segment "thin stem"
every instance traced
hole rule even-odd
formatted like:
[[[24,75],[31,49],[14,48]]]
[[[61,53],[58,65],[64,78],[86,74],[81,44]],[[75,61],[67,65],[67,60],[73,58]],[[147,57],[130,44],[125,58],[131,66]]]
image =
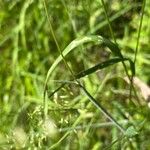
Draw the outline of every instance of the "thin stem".
[[[124,61],[122,61],[122,64],[125,70],[127,76],[130,82],[130,94],[129,98],[132,102],[132,88],[138,100],[138,97],[136,93],[136,91],[133,85],[132,79],[130,77],[129,73],[128,73],[126,65]],[[111,34],[112,37],[116,45],[118,45],[116,41],[116,38],[115,38],[113,30],[108,16],[106,7],[104,1],[105,0],[101,0],[101,2],[103,6],[105,14],[109,27]],[[122,59],[123,57],[123,55],[121,54]]]
[[[43,0],[44,4],[44,6],[47,18],[50,28],[50,31],[54,40],[58,50],[60,54],[61,55],[64,62],[66,66],[69,70],[73,77],[75,78],[74,74],[72,70],[67,63],[60,48],[58,43],[54,32],[52,26],[50,19],[51,17],[52,16],[48,15],[46,4],[45,0]]]
[[[112,28],[109,17],[108,16],[106,6],[103,0],[101,0],[101,2],[103,6],[105,15],[108,23],[111,34],[112,38],[117,45],[116,39],[114,35],[114,33],[112,29]]]
[[[135,50],[135,54],[134,61],[133,62],[135,67],[135,65],[137,56],[139,44],[140,38],[140,34],[141,32],[143,19],[145,6],[146,2],[146,0],[143,0],[142,7],[142,15],[141,13],[140,23],[138,31],[137,41]],[[133,83],[133,77],[134,77],[132,74],[130,81],[131,79],[131,83]],[[132,91],[131,88],[133,87],[130,87],[130,95],[132,95]],[[135,72],[136,74],[136,71]]]
[[[109,27],[111,34],[112,37],[116,45],[118,45],[116,41],[116,38],[115,38],[113,30],[108,16],[107,11],[105,4],[103,0],[101,0],[101,2],[103,6],[105,14]],[[127,68],[123,60],[122,62],[123,66],[128,77],[130,80],[130,77],[128,73]],[[122,54],[121,53],[121,55],[122,55]],[[122,57],[123,59],[123,56]]]
[[[146,0],[143,0],[142,7],[142,12],[140,20],[140,23],[138,33],[136,47],[135,52],[134,63],[135,65],[136,61],[138,51],[140,38],[140,34],[141,32],[143,19],[145,6],[146,2]]]
[[[51,33],[55,43],[60,54],[66,66],[70,72],[73,78],[75,79],[75,78],[74,74],[72,70],[69,66],[65,60],[65,59],[61,50],[58,43],[55,35],[53,30],[51,22],[49,17],[51,16],[49,15],[48,14],[48,13],[46,5],[46,1],[44,0],[43,0],[45,12],[46,12],[46,16],[49,24],[50,30]],[[46,120],[48,111],[47,108],[47,104],[48,106],[46,96],[47,87],[47,83],[45,83],[44,92],[44,117]]]
[[[85,88],[80,84],[79,86],[81,87],[84,92],[88,97],[91,102],[106,116],[107,116],[107,118],[115,124],[122,133],[125,133],[125,129],[111,116],[101,104],[97,102]]]

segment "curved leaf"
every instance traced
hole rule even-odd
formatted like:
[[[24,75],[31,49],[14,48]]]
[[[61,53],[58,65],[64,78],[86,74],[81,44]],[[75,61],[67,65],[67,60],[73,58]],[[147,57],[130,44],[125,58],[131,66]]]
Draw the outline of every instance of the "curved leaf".
[[[87,36],[80,38],[78,38],[74,40],[66,47],[62,53],[64,57],[75,48],[85,43],[94,42],[97,44],[103,44],[109,48],[112,52],[112,53],[120,58],[123,58],[121,53],[120,50],[117,45],[107,39],[103,38],[102,36],[96,35],[89,35],[91,36]],[[62,59],[61,54],[55,61],[52,65],[48,71],[46,79],[46,85],[51,74],[59,63],[63,60]]]

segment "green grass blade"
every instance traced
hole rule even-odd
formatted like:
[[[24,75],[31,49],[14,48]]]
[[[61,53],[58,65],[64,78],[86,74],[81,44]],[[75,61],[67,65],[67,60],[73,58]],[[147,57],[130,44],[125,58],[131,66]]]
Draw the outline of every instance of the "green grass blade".
[[[93,96],[80,84],[81,85],[79,85],[81,89],[82,89],[85,94],[89,99],[95,106],[96,107],[111,121],[115,124],[118,129],[123,133],[125,133],[125,129],[113,118],[101,104],[97,102]]]
[[[134,64],[131,60],[127,58],[122,58],[124,59],[120,58],[114,58],[109,60],[108,60],[104,62],[99,63],[93,67],[90,68],[86,70],[82,71],[76,75],[77,80],[78,79],[85,76],[95,72],[98,70],[105,68],[120,62],[125,61],[129,61],[130,63],[130,65],[132,72],[133,75],[135,73]]]
[[[66,85],[66,83],[62,83],[60,86],[47,96],[49,97],[47,98],[50,98],[57,92]]]
[[[130,68],[132,72],[132,76],[136,75],[135,74],[135,66],[134,62],[130,59],[128,59],[130,64]]]

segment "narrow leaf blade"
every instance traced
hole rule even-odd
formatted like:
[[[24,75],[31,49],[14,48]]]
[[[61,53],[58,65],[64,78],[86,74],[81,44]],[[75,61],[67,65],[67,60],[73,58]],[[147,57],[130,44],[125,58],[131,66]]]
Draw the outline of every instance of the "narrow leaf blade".
[[[90,74],[91,74],[97,71],[98,70],[105,68],[120,62],[128,60],[127,58],[122,58],[124,59],[120,58],[114,58],[112,59],[111,59],[101,63],[99,63],[93,67],[90,68],[82,71],[76,75],[77,80],[78,79]]]

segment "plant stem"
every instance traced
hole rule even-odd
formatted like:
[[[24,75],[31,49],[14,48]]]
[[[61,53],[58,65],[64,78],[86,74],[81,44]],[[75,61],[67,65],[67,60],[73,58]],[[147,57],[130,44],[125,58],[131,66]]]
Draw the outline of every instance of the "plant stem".
[[[134,103],[132,100],[132,88],[133,90],[135,95],[138,100],[138,95],[137,97],[136,91],[133,85],[132,78],[130,78],[130,76],[127,70],[127,69],[126,65],[124,61],[122,61],[122,64],[126,73],[127,76],[130,82],[130,94],[129,99]],[[108,16],[106,7],[104,1],[105,0],[101,0],[101,2],[103,6],[105,15],[108,23],[112,38],[114,41],[116,45],[118,45],[116,41],[116,38],[115,38],[113,30]],[[121,53],[121,57],[123,58],[123,56],[121,52],[119,53]]]

